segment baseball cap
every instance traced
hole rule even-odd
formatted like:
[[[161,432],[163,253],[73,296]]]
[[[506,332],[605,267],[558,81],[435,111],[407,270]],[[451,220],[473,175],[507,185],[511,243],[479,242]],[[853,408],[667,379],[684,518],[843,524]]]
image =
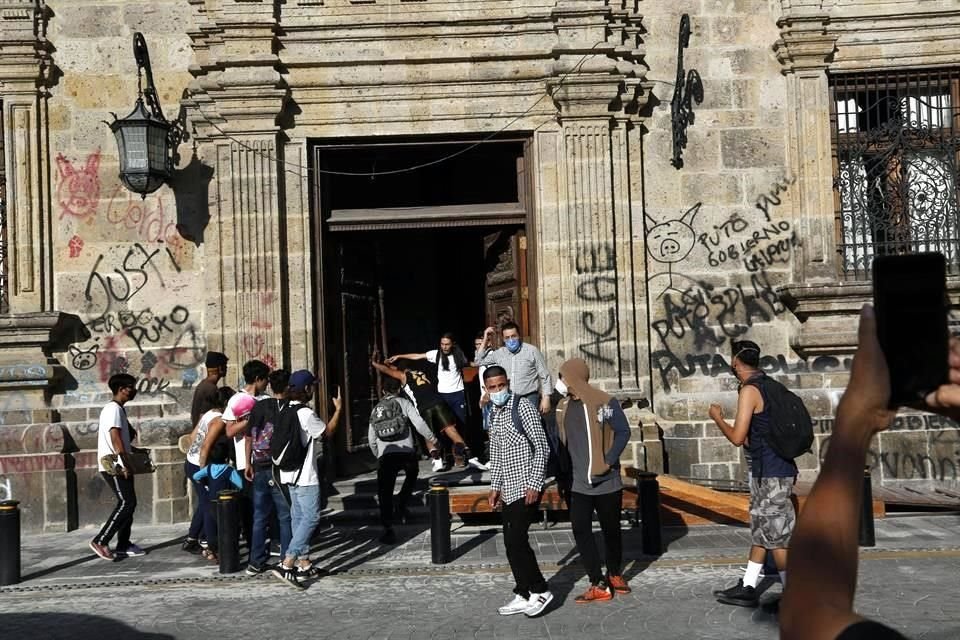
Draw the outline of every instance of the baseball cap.
[[[289,381],[289,386],[292,390],[299,391],[303,390],[307,386],[315,384],[317,380],[313,373],[307,370],[298,370],[291,374]]]

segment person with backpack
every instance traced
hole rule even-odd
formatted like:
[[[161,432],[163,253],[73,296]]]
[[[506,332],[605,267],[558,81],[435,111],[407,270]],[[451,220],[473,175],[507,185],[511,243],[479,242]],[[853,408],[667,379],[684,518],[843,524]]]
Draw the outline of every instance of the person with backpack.
[[[732,369],[740,384],[735,421],[733,425],[725,421],[722,406],[712,403],[708,413],[726,438],[734,445],[749,447],[751,462],[750,523],[752,544],[743,578],[735,586],[715,592],[718,602],[745,607],[757,607],[759,602],[756,588],[767,550],[772,551],[782,584],[786,587],[787,547],[796,522],[796,514],[791,495],[799,471],[792,457],[786,457],[775,450],[775,434],[803,422],[803,414],[809,417],[798,398],[759,370],[760,348],[754,341],[732,341]],[[813,422],[809,422],[811,442]]]
[[[306,588],[299,579],[317,576],[319,571],[309,560],[311,538],[320,517],[320,484],[314,444],[325,435],[329,437],[336,431],[340,418],[342,405],[339,388],[332,400],[335,410],[326,424],[307,404],[313,394],[317,379],[309,370],[298,370],[291,374],[288,387],[289,404],[280,413],[270,441],[270,454],[273,462],[279,469],[280,481],[288,487],[290,495],[292,537],[281,562],[271,573],[281,581],[298,589]]]
[[[544,473],[549,453],[549,446],[539,413],[530,401],[512,393],[506,370],[498,365],[492,365],[484,372],[484,382],[492,402],[490,438],[490,488],[488,500],[491,511],[502,505],[504,545],[515,582],[514,599],[498,609],[499,614],[505,616],[523,613],[529,617],[535,617],[543,613],[553,598],[538,565],[534,551],[530,547],[528,533],[530,524],[537,514],[537,509],[544,482]]]
[[[202,556],[213,563],[219,562],[217,509],[214,505],[221,491],[233,488],[238,491],[243,488],[243,480],[239,473],[231,466],[227,464],[230,450],[234,444],[225,439],[221,439],[213,445],[208,458],[208,463],[191,476],[191,480],[203,486],[208,497],[208,505],[205,511],[204,530],[207,536],[208,546]],[[252,410],[252,403],[246,411]]]
[[[621,572],[622,558],[622,535],[620,525],[623,486],[620,474],[619,458],[630,438],[629,423],[618,401],[605,392],[589,384],[589,367],[584,360],[577,358],[564,362],[560,369],[556,389],[563,397],[556,409],[557,430],[560,443],[570,459],[571,475],[569,510],[571,525],[577,549],[590,581],[588,590],[574,600],[579,604],[609,601],[616,594],[627,594],[632,591]],[[592,526],[595,512],[604,538],[606,577],[602,574],[600,558]]]
[[[386,377],[383,383],[383,397],[371,412],[368,431],[368,439],[371,450],[378,460],[377,480],[380,517],[383,533],[379,539],[382,544],[391,545],[397,543],[393,525],[395,516],[402,520],[406,518],[407,503],[412,493],[418,476],[419,469],[411,423],[429,445],[435,446],[437,440],[410,400],[398,396],[399,383],[395,378]],[[395,510],[393,492],[397,476],[402,469],[405,475],[403,484],[397,496]]]
[[[291,373],[281,368],[270,373],[268,379],[274,397],[258,401],[249,420],[250,447],[246,474],[248,481],[252,483],[253,520],[248,564],[246,571],[248,575],[264,574],[269,556],[269,548],[267,544],[267,529],[272,527],[274,539],[279,538],[281,559],[285,554],[292,537],[290,508],[287,500],[274,476],[270,450],[270,442],[281,412],[288,404],[287,392]]]

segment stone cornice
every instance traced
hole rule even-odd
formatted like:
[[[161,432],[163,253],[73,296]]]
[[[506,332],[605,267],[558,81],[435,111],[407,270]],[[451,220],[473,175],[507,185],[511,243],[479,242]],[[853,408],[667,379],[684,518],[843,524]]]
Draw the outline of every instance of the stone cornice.
[[[784,68],[784,74],[805,70],[827,69],[835,51],[838,36],[828,32],[830,20],[829,15],[820,15],[788,16],[780,19],[777,23],[781,31],[781,38],[777,40],[773,47],[779,61]]]
[[[43,0],[2,0],[0,4],[0,83],[6,96],[17,95],[34,95],[47,86],[50,80],[52,46],[46,37],[46,28],[50,13]]]

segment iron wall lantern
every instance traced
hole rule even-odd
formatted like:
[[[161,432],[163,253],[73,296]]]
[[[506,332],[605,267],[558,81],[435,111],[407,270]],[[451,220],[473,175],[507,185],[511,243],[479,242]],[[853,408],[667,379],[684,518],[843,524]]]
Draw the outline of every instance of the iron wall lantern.
[[[147,45],[141,32],[135,32],[133,42],[134,54],[138,68],[138,96],[133,111],[121,120],[113,112],[114,121],[108,124],[115,136],[118,147],[121,181],[127,189],[140,194],[144,198],[169,180],[174,166],[174,156],[177,146],[184,139],[182,123],[178,121],[168,121],[163,114],[154,84]]]

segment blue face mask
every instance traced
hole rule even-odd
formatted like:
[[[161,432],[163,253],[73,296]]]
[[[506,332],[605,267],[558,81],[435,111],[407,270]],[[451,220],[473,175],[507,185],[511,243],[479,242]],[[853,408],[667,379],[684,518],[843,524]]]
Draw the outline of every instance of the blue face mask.
[[[511,353],[516,353],[520,350],[521,344],[521,340],[518,338],[507,338],[505,341],[505,345]]]
[[[490,394],[490,400],[497,406],[503,407],[508,401],[510,396],[510,391],[507,389],[499,391]]]

